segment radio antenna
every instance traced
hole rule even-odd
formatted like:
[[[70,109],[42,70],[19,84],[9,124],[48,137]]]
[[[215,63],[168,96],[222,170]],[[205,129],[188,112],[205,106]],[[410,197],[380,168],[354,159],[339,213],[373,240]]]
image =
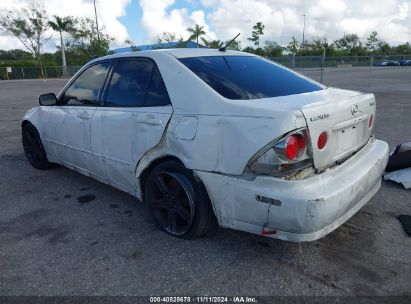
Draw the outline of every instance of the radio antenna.
[[[227,43],[226,44],[226,45],[220,48],[219,47],[219,51],[225,52],[227,48],[231,43],[235,41],[235,39],[242,33],[238,33],[234,38]]]

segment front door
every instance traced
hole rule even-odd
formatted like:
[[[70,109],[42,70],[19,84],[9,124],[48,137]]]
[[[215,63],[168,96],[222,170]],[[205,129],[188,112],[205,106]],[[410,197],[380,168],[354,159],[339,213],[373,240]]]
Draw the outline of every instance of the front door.
[[[58,105],[49,107],[46,110],[47,114],[43,115],[45,122],[45,139],[50,145],[55,156],[58,160],[66,165],[74,167],[86,172],[90,172],[91,152],[91,139],[90,134],[91,120],[98,105],[98,101],[103,89],[104,83],[109,71],[110,62],[102,62],[91,66],[86,69],[73,81],[59,98]]]

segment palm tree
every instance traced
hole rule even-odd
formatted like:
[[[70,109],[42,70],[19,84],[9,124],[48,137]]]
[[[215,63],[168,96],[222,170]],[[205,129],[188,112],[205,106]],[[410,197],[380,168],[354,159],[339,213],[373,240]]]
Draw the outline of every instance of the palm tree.
[[[198,48],[199,46],[198,41],[199,43],[199,38],[203,35],[207,34],[206,33],[204,30],[204,26],[199,26],[201,25],[196,24],[194,28],[187,28],[187,31],[192,34],[191,35],[189,39],[190,40],[191,40],[195,39],[197,44],[196,48],[197,47]]]
[[[294,56],[297,53],[299,44],[298,43],[298,42],[294,36],[293,36],[291,41],[288,45],[287,48]]]
[[[66,76],[67,69],[66,64],[65,51],[63,39],[63,32],[67,32],[73,25],[73,19],[70,17],[61,17],[54,15],[54,19],[53,21],[49,21],[48,23],[53,30],[59,32],[60,36],[60,40],[61,46],[60,44],[61,49],[62,57],[63,75]]]
[[[288,44],[287,49],[288,50],[292,53],[292,67],[295,67],[295,56],[298,50],[299,45],[298,42],[294,36],[292,36],[292,39],[290,43]]]

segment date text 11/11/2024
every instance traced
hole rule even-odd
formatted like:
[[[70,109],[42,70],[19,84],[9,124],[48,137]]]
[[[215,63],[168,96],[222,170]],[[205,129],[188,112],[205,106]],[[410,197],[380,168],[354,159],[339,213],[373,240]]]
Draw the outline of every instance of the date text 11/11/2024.
[[[191,303],[189,302],[196,303],[256,303],[258,302],[255,297],[239,296],[228,297],[224,296],[196,296],[192,297],[188,296],[157,296],[159,297],[153,296],[155,297],[150,297],[150,303]]]

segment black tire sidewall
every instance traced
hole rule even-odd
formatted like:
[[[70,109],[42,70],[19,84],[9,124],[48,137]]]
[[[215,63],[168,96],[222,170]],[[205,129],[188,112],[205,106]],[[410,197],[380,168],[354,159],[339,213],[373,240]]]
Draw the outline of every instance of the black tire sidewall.
[[[27,156],[26,149],[25,151],[24,139],[25,132],[29,132],[34,134],[40,146],[39,148],[41,152],[42,156],[40,161],[36,162],[35,162],[31,160],[27,157],[31,165],[35,168],[40,170],[44,170],[48,168],[49,168],[50,164],[43,146],[39,133],[35,127],[31,124],[27,124],[22,127],[22,134],[23,148],[24,148],[26,156]]]
[[[148,198],[149,184],[154,182],[154,178],[156,174],[163,171],[173,173],[178,173],[184,175],[190,184],[189,190],[193,197],[194,205],[194,213],[192,225],[188,231],[182,235],[171,235],[182,238],[190,239],[202,236],[206,234],[213,216],[212,208],[206,191],[202,183],[195,179],[192,171],[184,167],[179,161],[169,160],[156,166],[148,175],[144,184],[144,200],[147,210],[159,228],[168,233],[158,222],[154,217]]]

